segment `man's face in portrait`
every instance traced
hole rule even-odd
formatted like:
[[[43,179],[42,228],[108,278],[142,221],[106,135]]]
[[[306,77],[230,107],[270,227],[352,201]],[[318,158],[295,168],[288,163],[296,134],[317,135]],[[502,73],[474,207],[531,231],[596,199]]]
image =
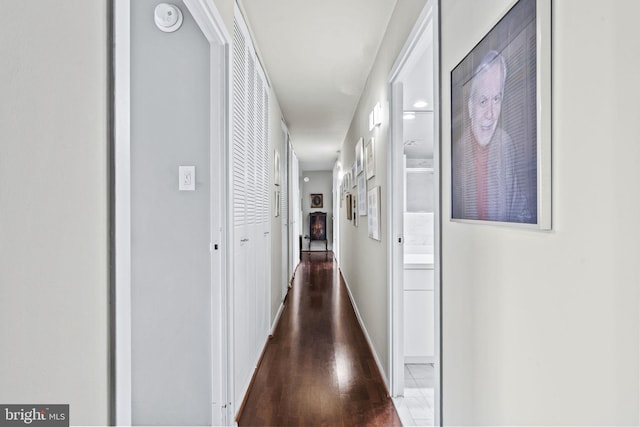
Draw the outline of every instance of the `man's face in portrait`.
[[[490,67],[476,75],[472,84],[472,93],[469,102],[469,113],[471,121],[471,130],[477,142],[484,147],[489,143],[495,132],[501,111],[501,107],[503,87],[503,78],[501,64],[496,60]]]

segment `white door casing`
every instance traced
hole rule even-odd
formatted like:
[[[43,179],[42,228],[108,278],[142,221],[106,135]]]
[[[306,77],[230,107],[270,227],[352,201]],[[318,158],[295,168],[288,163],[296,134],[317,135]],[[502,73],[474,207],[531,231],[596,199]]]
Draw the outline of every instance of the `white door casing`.
[[[437,0],[428,0],[395,63],[389,76],[390,107],[391,121],[387,158],[388,176],[388,186],[393,189],[393,200],[388,205],[388,226],[390,231],[388,268],[389,310],[389,329],[391,333],[389,344],[391,383],[391,395],[397,396],[404,391],[404,334],[403,315],[404,307],[403,294],[404,290],[403,279],[404,270],[403,255],[403,207],[404,203],[403,166],[403,86],[399,78],[400,73],[411,59],[414,52],[426,38],[430,38],[433,46],[433,70],[434,128],[433,132],[434,146],[435,207],[434,212],[434,266],[435,370],[435,400],[434,405],[435,425],[441,425],[442,408],[441,355],[441,336],[442,332],[440,311],[441,307],[441,245],[440,230],[442,206],[440,204],[440,138],[439,51],[438,4]]]
[[[229,387],[226,375],[228,358],[227,354],[229,298],[228,282],[230,237],[227,232],[229,217],[229,184],[227,178],[229,154],[227,150],[230,126],[229,105],[230,72],[229,49],[231,39],[215,6],[206,0],[183,0],[186,6],[210,45],[210,143],[211,163],[210,184],[211,314],[211,365],[212,425],[226,425],[230,419],[227,406]],[[131,314],[131,160],[130,156],[131,104],[130,12],[131,0],[114,0],[114,83],[115,187],[115,306],[114,332],[115,351],[113,355],[115,370],[113,374],[114,387],[115,425],[132,425]]]

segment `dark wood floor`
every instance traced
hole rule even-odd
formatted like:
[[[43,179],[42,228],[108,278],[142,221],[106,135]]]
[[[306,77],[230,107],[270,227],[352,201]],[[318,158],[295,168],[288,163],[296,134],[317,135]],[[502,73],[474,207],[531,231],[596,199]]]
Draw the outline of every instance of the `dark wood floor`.
[[[311,252],[303,254],[303,260],[298,269],[283,312],[273,338],[269,341],[242,413],[238,421],[240,426],[402,426],[391,400],[388,396],[370,349],[357,320],[346,289],[331,253]]]

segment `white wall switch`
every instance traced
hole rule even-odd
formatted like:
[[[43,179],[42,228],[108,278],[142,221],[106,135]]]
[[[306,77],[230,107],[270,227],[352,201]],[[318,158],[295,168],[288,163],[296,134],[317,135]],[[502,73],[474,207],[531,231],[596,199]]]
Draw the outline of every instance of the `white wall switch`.
[[[195,191],[195,166],[179,166],[179,191]]]

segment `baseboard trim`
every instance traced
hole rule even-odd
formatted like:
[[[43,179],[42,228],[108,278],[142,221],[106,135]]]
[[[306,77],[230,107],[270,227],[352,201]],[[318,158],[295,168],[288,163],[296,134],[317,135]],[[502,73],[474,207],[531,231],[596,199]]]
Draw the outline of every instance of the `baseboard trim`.
[[[375,361],[380,375],[383,380],[386,390],[387,396],[391,396],[390,392],[389,381],[385,372],[383,368],[377,352],[376,352],[369,334],[360,313],[357,305],[354,298],[349,285],[341,270],[339,268],[340,277],[344,282],[352,305],[358,321],[368,343],[370,350],[373,355]]]
[[[255,381],[258,369],[262,362],[267,349],[268,343],[272,336],[270,333],[266,338],[261,352],[259,356],[255,365],[254,370],[249,381],[247,385],[243,390],[243,398],[241,404],[236,412],[235,419],[236,423],[238,422],[246,405],[248,398],[249,393]]]
[[[283,299],[280,305],[273,322],[272,325],[270,333],[271,338],[274,334],[276,329],[279,323],[280,318],[284,309],[285,305],[291,286],[288,286],[287,291],[287,293]]]
[[[294,274],[290,280],[287,292],[280,305],[271,327],[269,334],[265,341],[260,355],[256,364],[251,378],[243,394],[243,400],[235,416],[235,424],[237,425],[238,422],[246,405],[249,393],[255,381],[255,379],[258,369],[263,361],[270,339],[272,339],[278,326],[290,291],[293,283],[293,279],[299,265],[294,269]]]

